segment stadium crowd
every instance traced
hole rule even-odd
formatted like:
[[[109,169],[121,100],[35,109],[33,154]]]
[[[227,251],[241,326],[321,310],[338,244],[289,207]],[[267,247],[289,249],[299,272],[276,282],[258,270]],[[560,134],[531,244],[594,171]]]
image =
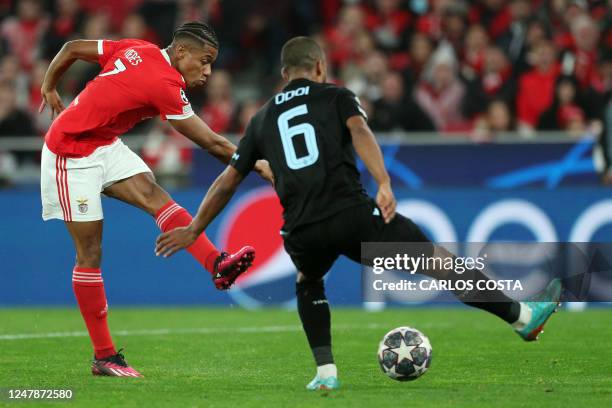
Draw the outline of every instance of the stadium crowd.
[[[0,136],[43,135],[50,123],[49,115],[38,115],[41,82],[49,62],[68,39],[141,38],[164,46],[170,43],[174,26],[187,20],[209,20],[216,29],[222,47],[212,75],[203,92],[190,92],[190,100],[202,117],[216,132],[240,134],[251,116],[263,102],[282,86],[279,71],[279,54],[283,41],[295,35],[309,34],[319,40],[328,54],[330,79],[351,89],[359,96],[375,131],[435,131],[445,134],[465,133],[482,140],[501,132],[513,131],[528,136],[539,130],[560,130],[572,135],[601,132],[612,113],[610,95],[612,88],[612,0],[298,0],[46,0],[0,0]],[[68,103],[99,70],[97,65],[78,63],[63,77],[60,93]],[[138,126],[133,132],[173,135],[169,127],[159,120]],[[154,138],[144,154],[151,164],[163,159],[158,153],[165,139]],[[188,160],[189,152],[176,150],[173,157]],[[175,160],[166,160],[171,168]]]

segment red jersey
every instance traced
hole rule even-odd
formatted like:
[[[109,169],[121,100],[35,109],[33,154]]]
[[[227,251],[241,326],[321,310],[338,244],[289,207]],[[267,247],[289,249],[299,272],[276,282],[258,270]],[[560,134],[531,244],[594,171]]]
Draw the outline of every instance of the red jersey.
[[[533,126],[537,125],[540,115],[549,108],[553,101],[555,90],[555,85],[560,69],[559,65],[555,65],[546,72],[541,72],[535,68],[524,74],[519,79],[518,92],[516,102],[517,117],[521,121]]]
[[[168,54],[152,43],[140,40],[127,39],[118,41],[98,40],[99,62],[103,69],[53,122],[45,137],[45,143],[52,152],[60,156],[77,158],[88,156],[99,147],[110,144],[140,121],[159,115],[163,120],[172,119],[186,119],[194,114],[185,93],[186,84],[181,74],[171,66]]]

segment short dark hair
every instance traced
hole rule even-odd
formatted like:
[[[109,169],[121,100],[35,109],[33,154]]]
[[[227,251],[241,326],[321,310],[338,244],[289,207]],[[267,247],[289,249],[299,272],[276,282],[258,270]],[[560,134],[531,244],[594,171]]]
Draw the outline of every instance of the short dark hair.
[[[219,48],[219,42],[216,34],[213,28],[206,23],[194,21],[183,24],[176,29],[173,34],[173,41],[184,39],[189,39],[196,40],[205,44],[208,44],[217,49]]]
[[[317,60],[323,60],[324,56],[323,51],[317,42],[308,37],[300,36],[291,39],[284,44],[281,53],[281,65],[284,70],[299,68],[309,70],[313,69]]]

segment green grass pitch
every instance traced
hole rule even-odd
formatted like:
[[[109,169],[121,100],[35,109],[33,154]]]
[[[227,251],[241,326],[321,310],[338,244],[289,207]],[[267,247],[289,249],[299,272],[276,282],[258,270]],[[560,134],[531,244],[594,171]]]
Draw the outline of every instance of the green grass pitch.
[[[376,313],[350,309],[333,309],[333,341],[342,389],[332,392],[308,392],[304,387],[314,374],[314,365],[296,312],[272,309],[252,312],[234,309],[188,308],[128,309],[111,308],[110,321],[116,345],[126,347],[126,359],[146,376],[142,379],[92,377],[89,371],[90,348],[89,339],[83,336],[83,326],[77,309],[0,309],[0,387],[27,388],[73,388],[73,401],[46,403],[22,403],[26,405],[107,407],[112,406],[241,407],[328,407],[395,406],[428,407],[432,406],[477,407],[612,406],[612,310],[600,309],[577,313],[562,311],[553,316],[539,342],[524,343],[505,323],[481,311],[462,309],[393,309]],[[375,356],[379,340],[389,329],[409,324],[423,331],[431,340],[434,352],[432,367],[421,379],[407,383],[395,382],[382,375]],[[37,334],[41,337],[15,339],[8,336],[16,334]],[[0,405],[17,407],[21,403],[3,400]]]

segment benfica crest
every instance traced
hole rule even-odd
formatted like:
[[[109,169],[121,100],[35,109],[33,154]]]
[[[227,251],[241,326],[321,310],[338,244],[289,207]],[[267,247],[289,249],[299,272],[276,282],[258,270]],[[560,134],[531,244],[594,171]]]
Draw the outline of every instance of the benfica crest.
[[[77,199],[78,204],[78,208],[79,212],[83,214],[87,213],[88,209],[88,205],[87,203],[88,199]]]

